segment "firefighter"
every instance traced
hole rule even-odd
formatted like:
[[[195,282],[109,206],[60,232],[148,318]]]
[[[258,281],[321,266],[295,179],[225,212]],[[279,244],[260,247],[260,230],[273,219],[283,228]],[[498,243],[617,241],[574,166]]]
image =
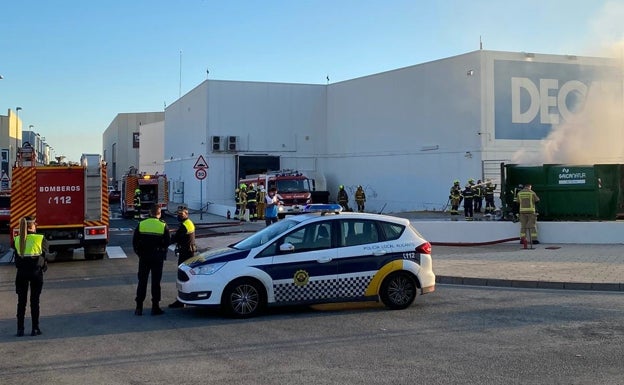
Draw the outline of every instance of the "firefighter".
[[[257,219],[262,220],[264,220],[266,204],[266,193],[264,189],[264,186],[260,185],[259,187],[258,185],[257,200]]]
[[[530,241],[533,245],[539,243],[537,239],[536,212],[536,203],[540,201],[539,197],[537,195],[532,189],[532,185],[527,182],[522,190],[517,193],[517,199],[519,208],[520,230],[520,239],[523,244],[527,245],[527,231],[529,231]]]
[[[235,206],[234,219],[238,219],[239,217],[239,211],[240,213],[239,207],[240,193],[240,189],[237,187],[235,190]]]
[[[140,213],[141,215],[141,191],[138,187],[134,192],[134,201],[133,199],[134,207],[134,217],[135,219],[139,219],[141,218]]]
[[[469,183],[466,184],[462,194],[464,202],[464,212],[466,221],[473,221],[473,196],[474,198],[473,184]]]
[[[476,185],[473,186],[474,198],[473,197],[474,205],[474,212],[477,213],[481,213],[484,193],[484,187],[481,180],[478,180],[476,184]]]
[[[247,188],[246,184],[242,183],[241,182],[239,194],[239,199],[237,203],[238,211],[239,211],[238,218],[241,221],[245,219],[246,207],[247,194],[246,190]]]
[[[463,199],[459,180],[454,180],[453,185],[450,190],[449,199],[451,203],[451,209],[450,211],[451,215],[460,215],[458,210],[462,200]]]
[[[366,199],[366,195],[361,185],[359,185],[355,193],[355,200],[358,208],[358,212],[364,212]]]
[[[521,184],[520,184],[515,188],[513,190],[513,197],[512,208],[513,222],[517,222],[519,219],[519,208],[518,193],[525,187]]]
[[[338,198],[338,202],[342,207],[343,211],[349,211],[348,200],[349,200],[347,192],[345,190],[343,184],[339,186]]]
[[[257,219],[257,190],[253,184],[249,184],[247,191],[246,199],[247,203],[246,206],[249,211],[249,220],[254,223]]]
[[[492,183],[492,179],[487,179],[484,191],[485,201],[486,204],[485,211],[486,214],[494,214],[494,213],[496,209],[494,203],[494,194],[497,187],[497,185]]]

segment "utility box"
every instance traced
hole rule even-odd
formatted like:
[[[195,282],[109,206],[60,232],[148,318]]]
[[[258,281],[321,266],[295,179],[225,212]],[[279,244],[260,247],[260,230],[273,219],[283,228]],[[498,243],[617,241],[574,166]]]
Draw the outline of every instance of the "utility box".
[[[533,189],[541,200],[537,205],[540,220],[613,220],[624,218],[624,165],[620,164],[578,165],[554,164],[545,164],[541,166],[526,166],[514,164],[501,164],[502,196],[503,204],[509,207],[513,204],[514,191],[520,185],[531,183]]]

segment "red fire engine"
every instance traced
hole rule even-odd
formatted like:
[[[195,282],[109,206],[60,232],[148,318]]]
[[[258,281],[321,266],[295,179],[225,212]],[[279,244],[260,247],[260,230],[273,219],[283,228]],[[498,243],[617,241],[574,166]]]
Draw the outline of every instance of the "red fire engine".
[[[18,152],[18,157],[12,172],[13,177],[11,186],[10,227],[14,235],[18,233],[20,219],[26,216],[35,216],[37,223],[37,232],[44,235],[44,249],[47,253],[66,252],[83,247],[85,259],[100,259],[104,257],[108,241],[109,213],[106,167],[99,154],[82,154],[80,165],[37,165],[34,150],[27,141]]]
[[[311,203],[327,203],[329,192],[315,191],[315,181],[299,171],[292,170],[269,171],[266,174],[252,175],[238,181],[247,185],[253,184],[257,187],[263,186],[266,192],[272,188],[276,188],[281,203],[278,214],[279,218],[284,218],[286,215],[302,213],[305,206]]]

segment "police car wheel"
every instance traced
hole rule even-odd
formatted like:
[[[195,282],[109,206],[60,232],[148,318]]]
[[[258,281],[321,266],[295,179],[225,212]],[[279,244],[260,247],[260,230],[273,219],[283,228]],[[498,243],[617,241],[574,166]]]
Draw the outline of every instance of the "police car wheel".
[[[240,279],[229,284],[224,290],[222,298],[222,307],[228,315],[238,318],[246,318],[256,316],[263,310],[265,303],[265,295],[262,286],[256,281],[249,279]]]
[[[417,286],[415,280],[409,273],[403,272],[395,272],[386,277],[382,283],[380,289],[380,298],[383,304],[388,308],[394,310],[404,309],[410,306],[415,299],[417,291]]]

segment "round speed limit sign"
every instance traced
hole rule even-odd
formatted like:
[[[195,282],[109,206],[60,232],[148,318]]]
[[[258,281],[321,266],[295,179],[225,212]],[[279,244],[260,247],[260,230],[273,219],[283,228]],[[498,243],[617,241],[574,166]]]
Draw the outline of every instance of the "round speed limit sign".
[[[205,169],[201,168],[195,171],[195,175],[198,180],[202,180],[206,178],[207,174],[207,172]]]

